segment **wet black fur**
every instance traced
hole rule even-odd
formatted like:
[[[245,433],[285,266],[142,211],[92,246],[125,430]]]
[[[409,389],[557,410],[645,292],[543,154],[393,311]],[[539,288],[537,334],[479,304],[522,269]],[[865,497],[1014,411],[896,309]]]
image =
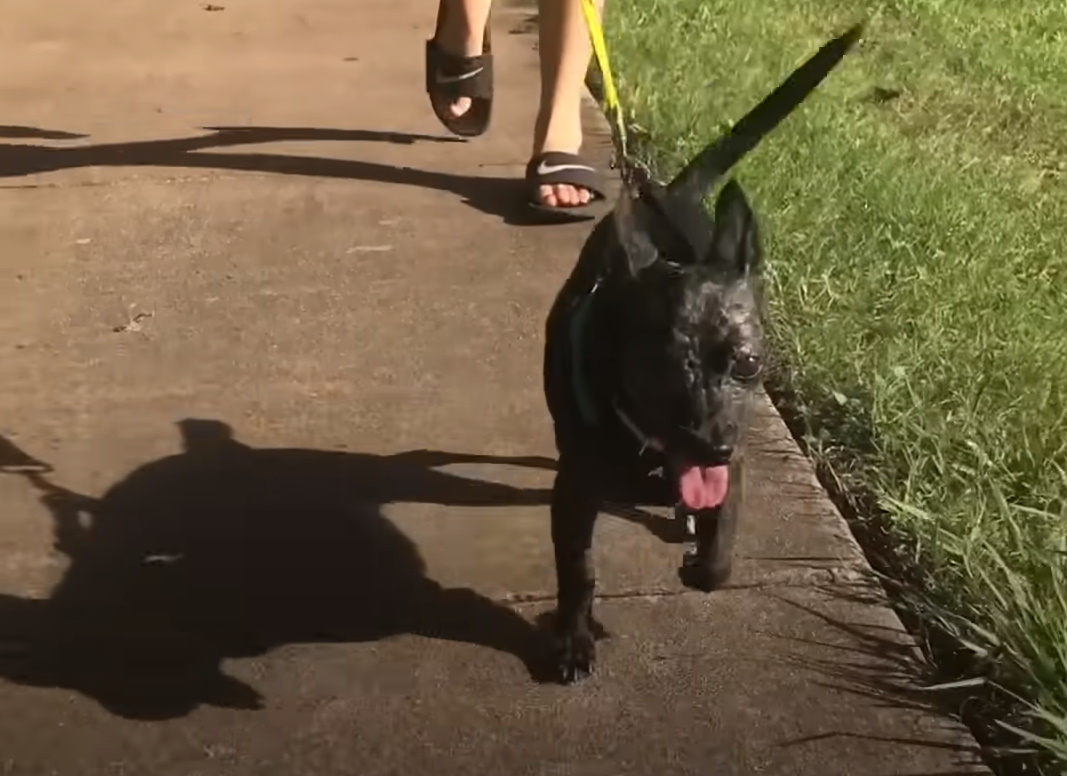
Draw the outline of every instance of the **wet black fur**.
[[[710,592],[729,578],[734,537],[743,494],[743,454],[747,409],[758,383],[763,354],[761,252],[757,220],[738,182],[728,180],[718,195],[713,219],[702,202],[725,172],[806,97],[860,37],[859,25],[824,46],[727,134],[706,148],[667,186],[644,184],[637,193],[624,188],[615,211],[596,225],[547,317],[543,391],[553,420],[559,459],[551,508],[551,529],[557,575],[556,667],[562,682],[579,680],[591,673],[595,655],[592,612],[595,584],[591,547],[595,519],[605,501],[639,504],[676,504],[678,471],[685,464],[730,465],[729,489],[723,505],[697,513],[697,552],[693,563],[683,565],[683,580],[689,585]],[[644,436],[660,440],[664,451],[649,450],[624,422],[619,410],[631,419]],[[591,400],[584,413],[578,396]]]

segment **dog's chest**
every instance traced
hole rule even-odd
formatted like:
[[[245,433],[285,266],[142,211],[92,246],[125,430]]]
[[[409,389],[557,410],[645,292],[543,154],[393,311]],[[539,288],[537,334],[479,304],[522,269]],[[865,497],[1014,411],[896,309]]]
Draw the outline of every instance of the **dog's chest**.
[[[676,500],[674,489],[667,477],[665,463],[661,454],[651,450],[640,451],[633,449],[624,451],[618,445],[602,449],[603,474],[610,500],[625,503],[665,506],[673,505]]]

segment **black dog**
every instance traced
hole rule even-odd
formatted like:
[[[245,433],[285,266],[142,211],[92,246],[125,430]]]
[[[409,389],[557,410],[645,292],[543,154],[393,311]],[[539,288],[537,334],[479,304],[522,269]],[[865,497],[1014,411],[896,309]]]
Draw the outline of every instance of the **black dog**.
[[[590,674],[595,656],[592,613],[595,582],[591,548],[595,518],[606,500],[673,505],[695,539],[695,548],[681,568],[685,583],[708,592],[723,584],[730,574],[733,542],[742,497],[743,451],[747,411],[761,375],[763,348],[760,241],[755,216],[739,184],[731,180],[721,189],[712,221],[702,202],[718,179],[813,90],[861,36],[859,24],[824,46],[721,139],[709,146],[667,186],[644,182],[636,192],[625,186],[613,213],[595,227],[547,319],[543,387],[553,420],[559,459],[550,511],[557,576],[556,658],[561,680],[568,683]]]

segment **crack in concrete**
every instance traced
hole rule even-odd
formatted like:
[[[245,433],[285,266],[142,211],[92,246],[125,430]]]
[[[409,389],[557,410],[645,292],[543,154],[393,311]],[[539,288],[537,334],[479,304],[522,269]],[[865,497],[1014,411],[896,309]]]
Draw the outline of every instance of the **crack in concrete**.
[[[813,588],[837,586],[851,586],[867,588],[875,582],[873,576],[860,566],[839,566],[831,567],[775,570],[752,582],[729,584],[715,591],[715,596],[735,592],[786,588]],[[647,587],[633,587],[596,593],[595,599],[599,601],[636,600],[655,600],[687,596],[694,597],[706,597],[709,593],[685,588]],[[556,601],[554,592],[532,591],[511,593],[491,598],[494,602],[511,605],[521,605]]]
[[[164,184],[176,184],[199,183],[226,180],[235,180],[251,176],[262,178],[272,176],[274,173],[258,173],[253,170],[240,175],[223,173],[207,175],[191,176],[130,176],[119,179],[98,181],[70,181],[12,184],[0,184],[0,190],[46,190],[112,187],[149,182]]]

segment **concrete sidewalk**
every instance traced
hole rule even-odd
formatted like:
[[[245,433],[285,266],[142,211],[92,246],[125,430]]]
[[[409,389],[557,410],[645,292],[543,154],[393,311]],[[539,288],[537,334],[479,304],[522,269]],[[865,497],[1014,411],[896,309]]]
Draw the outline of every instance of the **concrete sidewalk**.
[[[662,516],[604,517],[599,526],[600,616],[609,632],[594,679],[569,689],[538,682],[539,619],[552,608],[553,578],[546,503],[554,451],[539,379],[544,316],[591,224],[539,227],[518,225],[509,203],[527,158],[538,81],[530,12],[513,6],[495,13],[498,99],[492,133],[470,144],[447,137],[432,115],[422,85],[422,43],[433,24],[433,4],[411,0],[276,0],[270,3],[115,0],[103,6],[57,0],[8,7],[0,39],[0,278],[0,464],[12,465],[20,450],[52,468],[0,475],[0,773],[69,775],[350,774],[801,774],[805,776],[982,773],[966,731],[909,690],[917,673],[909,639],[864,578],[865,563],[775,414],[765,407],[757,430],[753,496],[731,589],[709,596],[682,591],[674,575],[681,551]],[[596,129],[588,148],[603,155],[606,136]]]

